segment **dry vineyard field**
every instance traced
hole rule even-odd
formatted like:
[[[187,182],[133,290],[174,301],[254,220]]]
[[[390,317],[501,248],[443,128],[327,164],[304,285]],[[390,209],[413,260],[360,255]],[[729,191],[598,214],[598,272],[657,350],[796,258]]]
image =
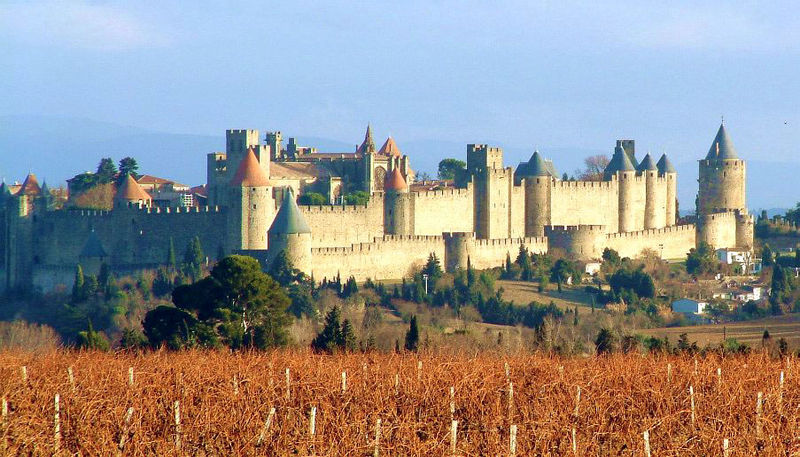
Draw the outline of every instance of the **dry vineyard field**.
[[[199,352],[124,354],[62,351],[42,354],[0,353],[0,386],[2,397],[1,440],[2,455],[97,455],[166,456],[173,455],[464,456],[593,455],[658,456],[787,456],[800,454],[800,362],[793,359],[772,360],[761,355],[724,358],[614,356],[608,357],[559,359],[538,355],[364,354],[324,356],[289,350],[260,353]]]

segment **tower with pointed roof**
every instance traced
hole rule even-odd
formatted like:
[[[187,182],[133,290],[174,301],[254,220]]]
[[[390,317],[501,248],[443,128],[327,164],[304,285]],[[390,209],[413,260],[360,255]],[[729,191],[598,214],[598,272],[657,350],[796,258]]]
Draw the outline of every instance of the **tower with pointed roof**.
[[[666,218],[666,210],[665,206],[666,200],[666,186],[663,185],[663,180],[659,175],[657,166],[648,151],[636,168],[638,172],[645,181],[644,229],[650,229],[664,227]]]
[[[274,201],[272,197],[273,186],[255,155],[254,148],[248,148],[229,184],[230,202],[229,209],[231,213],[228,219],[229,223],[230,236],[227,251],[232,252],[238,250],[262,250],[267,249],[267,229],[274,213]]]
[[[637,230],[639,226],[637,223],[637,217],[639,213],[635,203],[636,199],[635,182],[637,172],[635,167],[630,159],[630,155],[624,148],[622,141],[617,141],[614,154],[604,172],[604,180],[617,180],[618,192],[618,232],[628,232]]]
[[[551,215],[551,184],[555,178],[552,174],[547,164],[540,154],[538,150],[535,150],[529,161],[518,168],[518,174],[524,179],[525,199],[525,237],[543,237],[545,232],[545,226],[550,225]]]
[[[413,235],[413,230],[411,207],[411,197],[409,194],[407,183],[403,176],[399,167],[395,167],[385,176],[384,187],[384,233],[390,235]]]
[[[130,174],[127,174],[121,185],[117,189],[114,199],[114,204],[115,208],[129,208],[133,207],[140,208],[150,207],[152,203],[152,198],[136,181]]]
[[[739,158],[736,150],[723,123],[722,122],[705,158],[699,161],[699,184],[697,204],[697,214],[701,215],[734,210],[741,210],[746,208],[746,168],[745,161]]]
[[[311,272],[311,230],[297,205],[291,188],[286,188],[281,205],[268,231],[269,243],[269,256],[268,260],[270,264],[280,252],[284,252],[287,258],[294,268],[304,272]]]

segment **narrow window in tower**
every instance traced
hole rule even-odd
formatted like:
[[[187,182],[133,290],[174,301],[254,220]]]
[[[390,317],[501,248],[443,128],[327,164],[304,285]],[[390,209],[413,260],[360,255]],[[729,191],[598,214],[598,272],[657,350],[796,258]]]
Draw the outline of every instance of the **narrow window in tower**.
[[[254,204],[253,207],[253,209],[256,209],[256,204]]]

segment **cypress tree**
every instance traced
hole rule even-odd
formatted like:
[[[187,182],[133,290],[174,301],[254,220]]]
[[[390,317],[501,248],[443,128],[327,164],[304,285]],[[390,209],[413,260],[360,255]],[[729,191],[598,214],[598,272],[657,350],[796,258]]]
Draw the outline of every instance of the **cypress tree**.
[[[412,316],[410,322],[409,330],[406,334],[405,341],[405,349],[409,351],[417,352],[419,344],[419,330],[416,316]]]
[[[167,259],[167,265],[174,270],[177,269],[177,261],[175,251],[173,238],[170,236],[169,241]]]
[[[341,330],[341,335],[342,343],[341,348],[346,351],[356,351],[358,348],[358,342],[352,325],[349,320],[345,319],[342,323]]]
[[[75,276],[72,291],[72,302],[77,303],[81,302],[85,299],[84,295],[85,287],[85,279],[82,267],[79,263],[76,268]]]

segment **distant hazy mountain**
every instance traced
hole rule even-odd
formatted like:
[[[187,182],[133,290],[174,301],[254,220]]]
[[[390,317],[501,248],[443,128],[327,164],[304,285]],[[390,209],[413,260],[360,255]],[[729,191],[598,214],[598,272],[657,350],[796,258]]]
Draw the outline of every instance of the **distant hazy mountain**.
[[[216,135],[200,135],[160,132],[94,120],[40,116],[0,116],[0,177],[10,182],[23,179],[29,170],[56,187],[77,173],[95,169],[101,157],[111,157],[116,161],[126,156],[135,157],[139,163],[141,172],[169,178],[190,185],[203,184],[206,180],[206,153],[224,150],[225,142],[223,129]],[[800,168],[799,163],[777,163],[748,160],[748,204],[755,211],[761,208],[773,208],[783,213],[783,207],[794,207],[800,196],[797,185]],[[398,137],[399,148],[411,157],[412,167],[435,176],[439,159],[453,157],[465,160],[466,143],[474,141],[470,139],[460,142],[433,140],[404,141]],[[553,159],[558,172],[574,175],[586,156],[609,152],[602,149],[593,149],[543,146],[539,149],[545,158]],[[697,187],[698,166],[696,161],[676,163],[679,175],[679,199],[682,213],[693,208]],[[298,136],[299,145],[317,147],[320,152],[350,152],[362,138],[349,142],[325,138]],[[519,162],[528,160],[534,148],[508,145],[495,141],[484,142],[503,147],[506,166],[516,167]]]

